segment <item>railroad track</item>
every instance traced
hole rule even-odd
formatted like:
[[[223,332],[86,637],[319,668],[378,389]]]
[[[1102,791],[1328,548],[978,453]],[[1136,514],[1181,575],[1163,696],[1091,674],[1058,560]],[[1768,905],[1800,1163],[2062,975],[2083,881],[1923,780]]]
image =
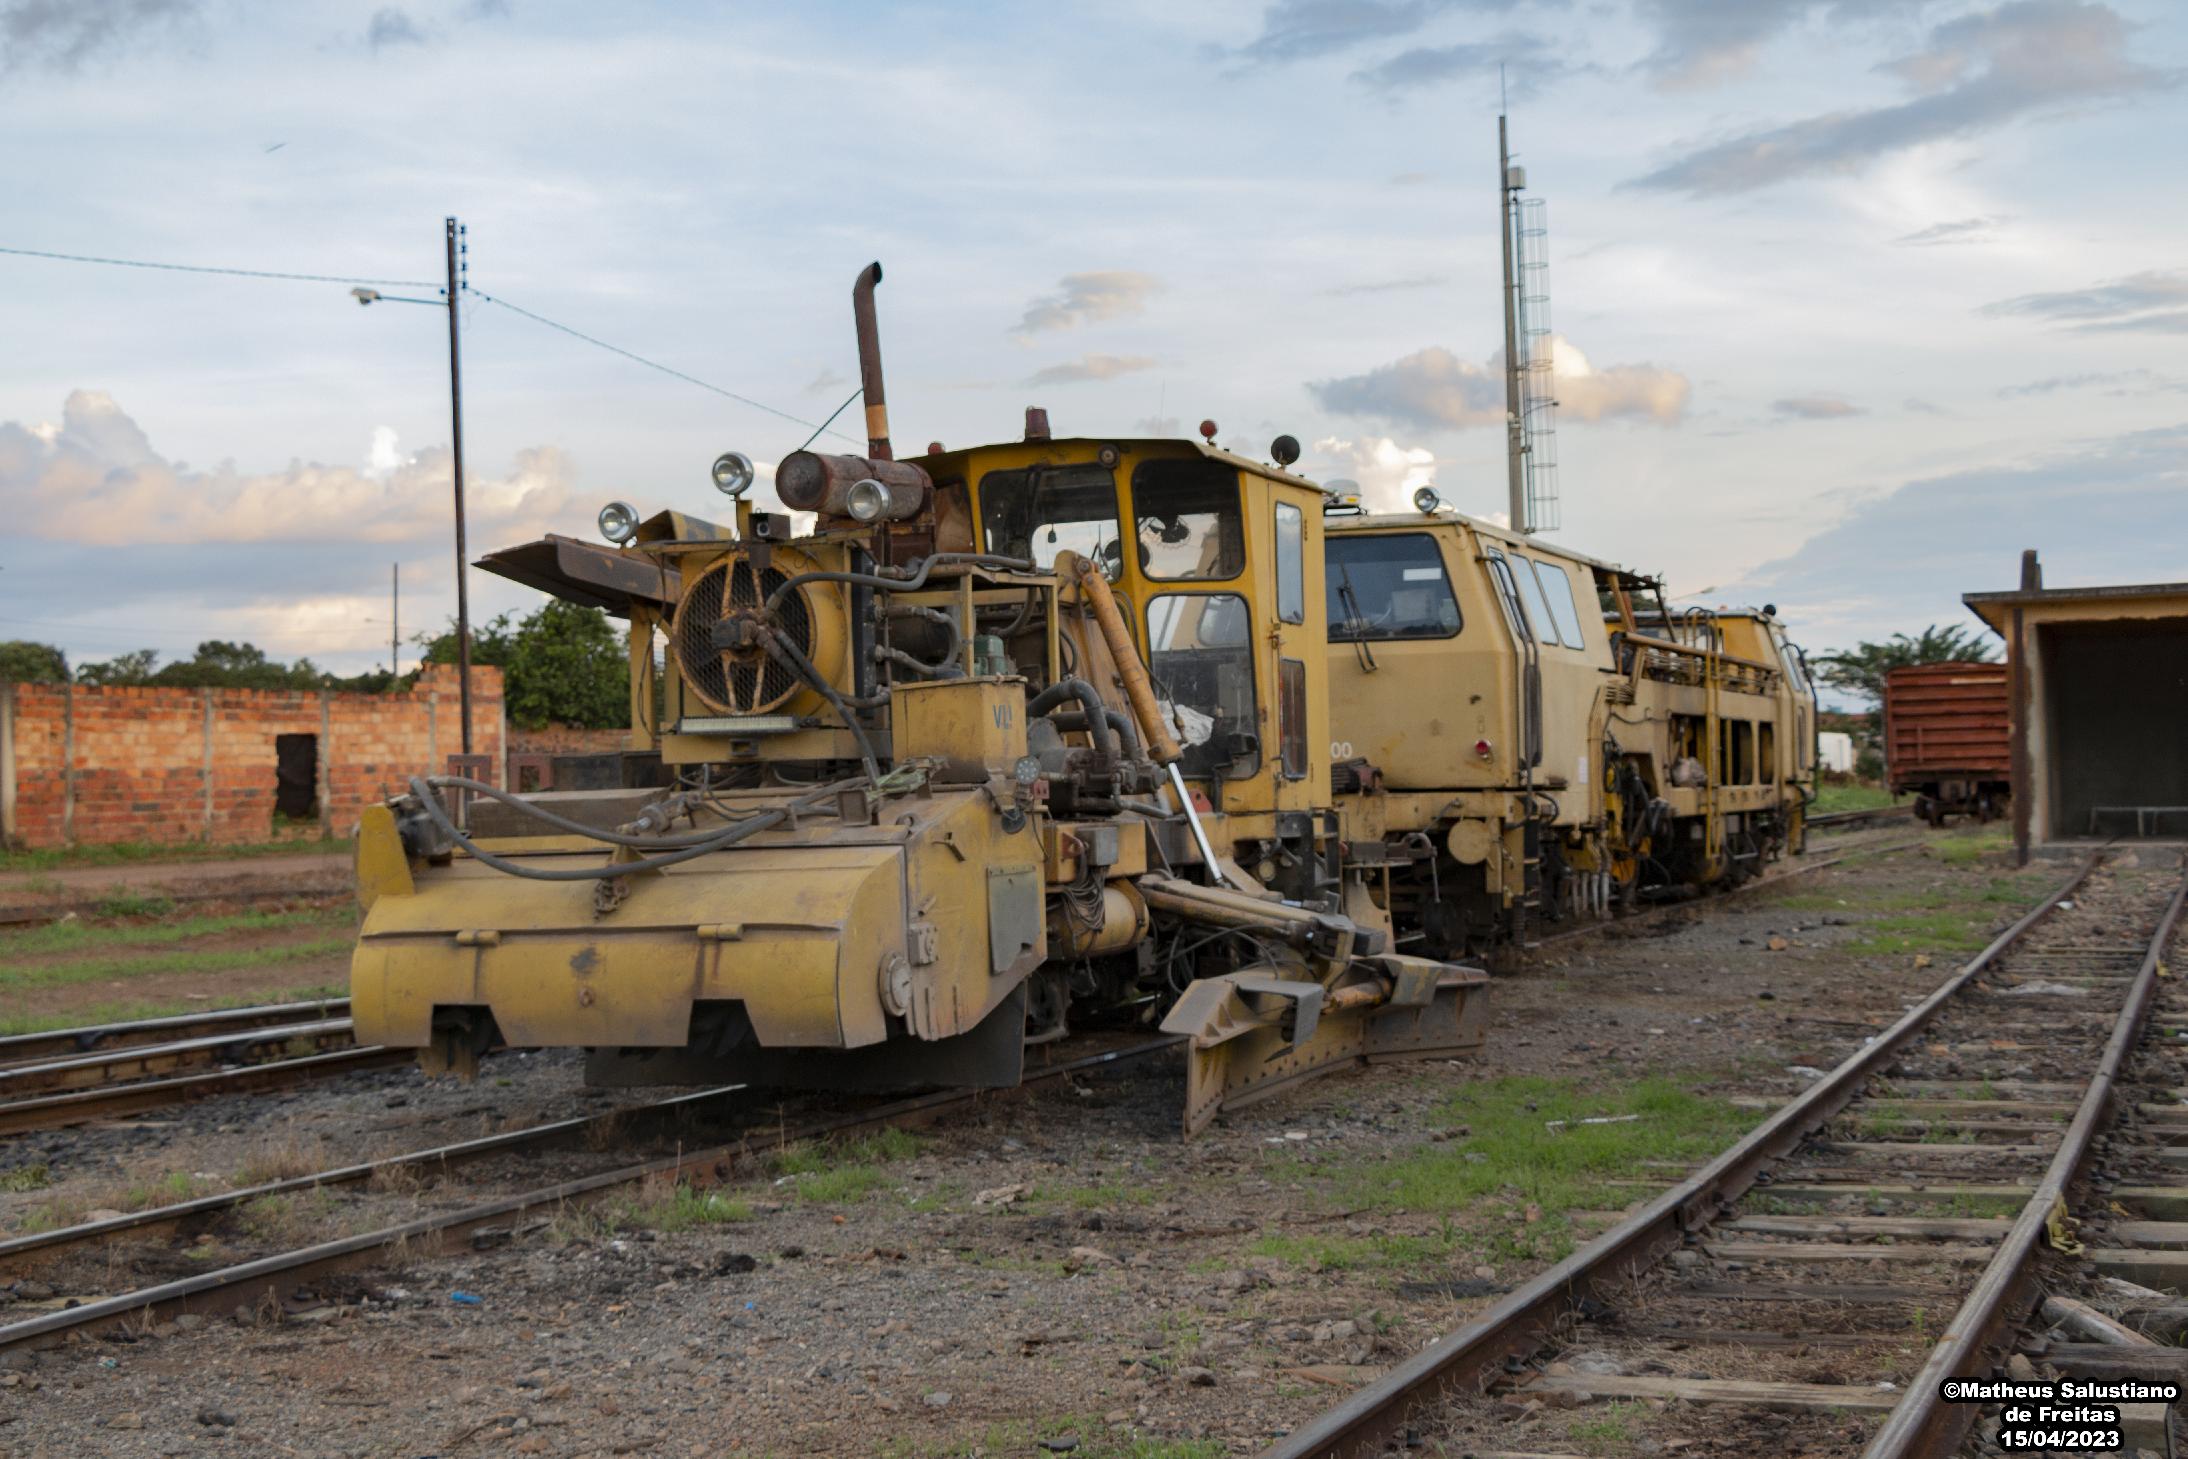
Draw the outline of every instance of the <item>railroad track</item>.
[[[2070,1295],[2074,1289],[2123,1278],[2150,1287],[2149,1311],[2178,1329],[2188,1308],[2168,1293],[2188,1290],[2188,1096],[2178,1040],[2148,1037],[2152,1015],[2188,1018],[2188,1003],[2160,975],[2188,890],[2177,874],[2098,870],[2098,855],[1920,1003],[1723,1154],[1576,1253],[1267,1450],[1264,1459],[1376,1456],[1395,1448],[1450,1454],[1570,1448],[1563,1440],[1594,1402],[1623,1401],[1642,1426],[1661,1409],[1694,1455],[1781,1453],[1927,1459],[1958,1453],[1984,1409],[1941,1400],[1945,1378],[1987,1378],[2022,1352],[2070,1377],[2188,1379],[2180,1350],[2142,1345]],[[2127,1447],[2172,1452],[2164,1407],[2124,1406]],[[1631,1435],[1624,1420],[1589,1432],[1592,1453],[1655,1451],[1667,1433]],[[2028,1338],[2023,1327],[2041,1301],[2044,1314],[2104,1343]],[[2085,1263],[2072,1260],[2074,1216],[2084,1218]]]
[[[270,1027],[346,1017],[349,1009],[348,999],[326,999],[203,1011],[150,1019],[64,1029],[0,1038],[0,1072],[24,1065],[137,1046],[208,1037]]]
[[[1904,805],[1896,805],[1830,813],[1807,817],[1804,823],[1809,830],[1833,830],[1850,828],[1887,820],[1912,820],[1912,803]]]
[[[918,1125],[985,1101],[1170,1053],[1183,1044],[1183,1036],[1164,1036],[1030,1070],[1016,1090],[947,1090],[783,1125],[767,1110],[760,1121],[730,1140],[506,1193],[365,1233],[284,1251],[163,1283],[73,1303],[0,1327],[0,1351],[186,1312],[225,1313],[400,1250],[408,1261],[455,1249],[468,1239],[595,1200],[678,1184],[705,1187],[729,1178],[749,1161],[785,1144]],[[606,1129],[621,1134],[633,1119],[657,1122],[693,1112],[734,1092],[726,1087],[581,1120],[568,1120],[456,1145],[415,1152],[292,1180],[0,1243],[0,1267],[15,1268],[25,1259],[109,1241],[130,1231],[203,1222],[258,1198],[319,1186],[354,1185],[399,1167],[451,1167],[514,1150],[566,1148]]]
[[[307,1016],[348,1006],[342,1003],[292,1004],[61,1031],[10,1041],[15,1062],[0,1064],[0,1135],[57,1128],[152,1110],[215,1095],[273,1090],[410,1061],[413,1050],[356,1045],[348,1017]],[[52,1055],[54,1047],[91,1050]]]

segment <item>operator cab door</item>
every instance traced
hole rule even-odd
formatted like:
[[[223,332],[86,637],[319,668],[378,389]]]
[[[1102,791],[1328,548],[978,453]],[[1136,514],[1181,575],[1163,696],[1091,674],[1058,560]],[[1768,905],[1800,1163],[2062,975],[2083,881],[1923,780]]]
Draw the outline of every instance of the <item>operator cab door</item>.
[[[1485,560],[1514,648],[1519,669],[1518,718],[1518,742],[1521,747],[1521,766],[1531,769],[1542,764],[1542,704],[1540,651],[1522,600],[1519,583],[1512,565],[1503,552],[1493,547],[1485,550]]]

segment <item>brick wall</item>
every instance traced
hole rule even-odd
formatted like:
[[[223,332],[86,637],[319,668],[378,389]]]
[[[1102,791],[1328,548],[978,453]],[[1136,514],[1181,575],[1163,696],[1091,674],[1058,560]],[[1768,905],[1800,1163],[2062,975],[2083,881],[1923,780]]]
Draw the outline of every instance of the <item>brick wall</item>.
[[[350,834],[364,806],[398,790],[409,775],[446,768],[447,756],[461,749],[460,681],[453,666],[428,665],[412,690],[398,694],[0,684],[0,824],[10,845],[36,847],[124,842],[262,842],[286,835]],[[275,827],[277,735],[313,735],[316,752],[315,817]],[[472,672],[474,749],[500,766],[505,746],[501,673],[483,665]]]
[[[583,754],[620,752],[627,747],[630,733],[627,729],[593,729],[560,725],[548,725],[533,731],[512,727],[509,732],[509,753],[514,754],[538,753],[545,754]]]

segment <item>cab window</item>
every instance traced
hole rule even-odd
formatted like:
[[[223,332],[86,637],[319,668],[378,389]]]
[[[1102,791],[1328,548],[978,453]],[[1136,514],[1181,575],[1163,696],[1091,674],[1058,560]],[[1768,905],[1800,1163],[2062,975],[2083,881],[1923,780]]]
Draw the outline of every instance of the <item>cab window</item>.
[[[1426,534],[1361,535],[1332,533],[1325,538],[1325,593],[1329,636],[1333,641],[1438,638],[1454,637],[1461,629],[1461,617],[1437,544]]]
[[[1132,493],[1140,567],[1144,576],[1156,580],[1226,579],[1238,576],[1245,564],[1244,530],[1236,470],[1218,461],[1187,458],[1144,461],[1133,471]]]
[[[1274,508],[1277,615],[1281,623],[1300,624],[1305,622],[1303,515],[1298,506],[1279,502]]]
[[[1162,713],[1183,749],[1182,773],[1202,778],[1219,769],[1227,780],[1255,774],[1261,762],[1250,625],[1245,598],[1231,593],[1175,593],[1155,596],[1147,608],[1149,667]]]
[[[1031,560],[1044,567],[1067,548],[1100,563],[1112,580],[1118,576],[1121,542],[1115,481],[1110,469],[1091,463],[990,471],[979,482],[984,551]]]
[[[1550,561],[1532,560],[1531,565],[1539,581],[1541,593],[1548,606],[1559,636],[1568,647],[1581,648],[1585,646],[1576,603],[1568,574],[1558,565]]]
[[[1532,563],[1523,556],[1513,554],[1510,565],[1535,638],[1542,644],[1557,646],[1560,640],[1556,625],[1543,594],[1541,585],[1532,569]]]

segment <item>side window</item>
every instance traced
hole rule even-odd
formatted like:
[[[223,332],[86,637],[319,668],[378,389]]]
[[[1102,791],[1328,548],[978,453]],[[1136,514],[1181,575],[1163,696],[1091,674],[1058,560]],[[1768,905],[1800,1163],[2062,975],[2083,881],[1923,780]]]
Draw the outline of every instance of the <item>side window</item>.
[[[1324,538],[1326,610],[1331,641],[1451,638],[1462,628],[1460,611],[1437,544],[1428,534],[1332,534]]]
[[[1522,640],[1533,639],[1535,634],[1524,611],[1511,567],[1500,552],[1490,548],[1486,554],[1491,571],[1515,635]]]
[[[1066,466],[1044,466],[989,472],[980,479],[979,499],[984,551],[1032,560],[1046,568],[1062,550],[1069,549],[1100,563],[1112,581],[1119,576],[1121,541],[1115,481],[1109,468],[1089,463]]]
[[[1132,493],[1140,567],[1146,578],[1165,580],[1234,578],[1244,570],[1245,553],[1242,508],[1236,471],[1222,462],[1198,458],[1143,461],[1132,474]]]
[[[1280,621],[1298,625],[1305,621],[1305,604],[1302,512],[1297,506],[1279,502],[1274,509],[1277,614]]]
[[[1569,576],[1561,566],[1551,562],[1535,560],[1530,563],[1539,580],[1542,594],[1556,623],[1558,635],[1568,647],[1581,648],[1586,646]]]
[[[1226,778],[1242,778],[1256,773],[1261,763],[1249,617],[1245,598],[1231,593],[1174,593],[1154,597],[1147,608],[1149,667],[1163,715],[1183,748],[1182,773],[1203,778],[1219,767]]]
[[[1561,642],[1557,627],[1530,560],[1515,554],[1511,560],[1511,570],[1515,578],[1536,638],[1540,643],[1555,646]]]
[[[1306,664],[1302,661],[1285,658],[1279,660],[1278,706],[1280,763],[1285,777],[1294,781],[1307,776],[1308,744],[1307,726],[1308,704]]]

